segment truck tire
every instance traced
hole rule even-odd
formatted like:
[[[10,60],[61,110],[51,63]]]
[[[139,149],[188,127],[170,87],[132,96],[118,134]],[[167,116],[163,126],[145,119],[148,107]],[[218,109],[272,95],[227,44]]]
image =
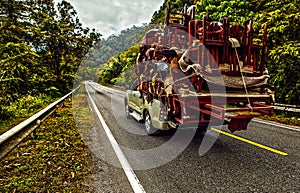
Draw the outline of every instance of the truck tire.
[[[145,111],[144,115],[145,123],[145,127],[147,135],[153,135],[155,134],[160,130],[158,129],[154,127],[153,128],[151,117],[149,112],[147,111]]]

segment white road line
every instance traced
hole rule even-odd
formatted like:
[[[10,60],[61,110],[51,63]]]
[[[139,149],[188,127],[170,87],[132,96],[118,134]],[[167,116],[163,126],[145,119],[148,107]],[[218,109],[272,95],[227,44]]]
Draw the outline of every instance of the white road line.
[[[263,124],[277,127],[290,130],[293,131],[295,131],[300,132],[300,129],[298,129],[295,127],[287,125],[274,123],[269,121],[261,120],[255,118],[251,121]]]
[[[86,92],[87,92],[90,99],[93,107],[105,131],[108,138],[123,169],[131,185],[134,192],[139,193],[145,193],[145,191],[143,187],[139,181],[133,170],[127,160],[125,156],[117,142],[114,137],[109,128],[104,120],[104,119],[93,100],[86,87]]]

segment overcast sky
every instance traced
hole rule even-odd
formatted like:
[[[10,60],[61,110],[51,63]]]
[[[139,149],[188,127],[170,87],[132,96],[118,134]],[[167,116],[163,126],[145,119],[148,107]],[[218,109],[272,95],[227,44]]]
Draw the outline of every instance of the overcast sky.
[[[154,12],[159,9],[162,4],[163,4],[163,0],[100,0],[68,0],[74,7],[77,12],[79,18],[84,27],[94,28],[98,30],[103,36],[104,39],[110,35],[115,34],[126,28],[130,27],[134,25],[140,25],[144,23],[149,23]]]

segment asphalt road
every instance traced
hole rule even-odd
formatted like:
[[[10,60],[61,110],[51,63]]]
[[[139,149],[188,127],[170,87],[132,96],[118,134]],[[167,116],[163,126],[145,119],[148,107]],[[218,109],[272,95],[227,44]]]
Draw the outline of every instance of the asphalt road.
[[[247,139],[288,154],[286,157],[282,155],[222,134],[219,135],[211,149],[202,156],[199,155],[199,148],[204,136],[202,132],[197,132],[185,148],[186,143],[183,138],[174,139],[174,132],[166,132],[156,136],[147,136],[145,132],[144,125],[132,119],[126,119],[124,112],[124,94],[121,92],[101,88],[98,93],[93,90],[92,86],[88,86],[93,98],[111,131],[124,153],[139,180],[146,192],[262,192],[300,192],[300,132],[288,130],[271,126],[251,122],[248,127],[247,131],[234,132],[234,135]],[[97,135],[99,140],[96,145],[98,150],[98,157],[107,161],[110,168],[110,175],[115,186],[113,190],[117,192],[133,192],[122,169],[118,167],[118,162],[99,124]],[[158,149],[172,140],[173,148],[167,147],[158,153],[146,150]],[[177,131],[184,135],[193,134],[194,130]],[[175,156],[171,153],[176,149],[181,149],[179,155]],[[147,154],[140,154],[130,150],[138,150]],[[222,130],[230,133],[225,125]],[[148,151],[151,156],[147,156]],[[170,157],[175,159],[168,160]]]

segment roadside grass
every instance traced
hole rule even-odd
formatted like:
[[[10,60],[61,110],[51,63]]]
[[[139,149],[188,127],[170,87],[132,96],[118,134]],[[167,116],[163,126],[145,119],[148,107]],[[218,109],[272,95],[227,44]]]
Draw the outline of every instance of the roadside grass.
[[[87,147],[82,140],[74,121],[71,101],[65,101],[62,107],[58,108],[54,115],[49,117],[36,131],[35,134],[30,136],[24,141],[6,157],[0,161],[0,192],[89,192],[90,189],[88,181],[92,179],[92,174],[96,172],[104,172],[100,167],[90,167],[96,164],[96,158]],[[79,102],[87,106],[86,96]]]
[[[10,116],[6,118],[4,118],[0,119],[0,135],[13,127],[18,124],[25,120],[49,105],[51,103],[57,100],[59,98],[54,98],[50,96],[43,94],[38,95],[40,96],[33,96],[29,95],[21,97],[19,100],[12,103],[11,102],[9,106],[1,107],[1,110],[6,112],[5,113]]]
[[[285,124],[288,125],[299,126],[300,128],[300,113],[296,113],[284,111],[276,110],[274,111],[274,115],[270,116],[267,115],[258,117],[264,120],[272,121]]]

